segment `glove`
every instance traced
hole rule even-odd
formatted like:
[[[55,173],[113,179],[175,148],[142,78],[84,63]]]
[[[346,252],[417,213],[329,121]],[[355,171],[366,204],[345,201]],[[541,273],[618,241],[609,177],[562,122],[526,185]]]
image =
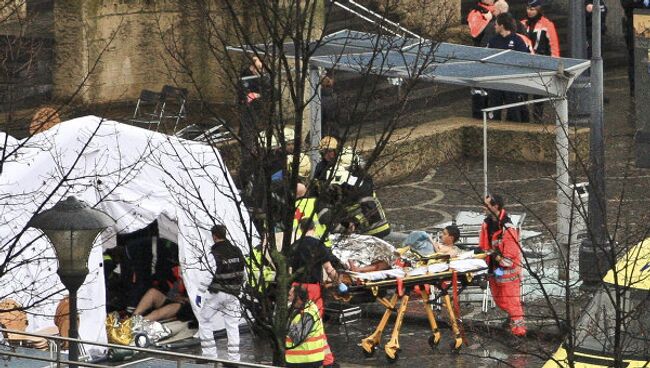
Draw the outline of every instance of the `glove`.
[[[348,288],[346,284],[342,283],[340,283],[337,288],[337,289],[340,294],[346,294],[348,292]]]
[[[271,179],[273,182],[282,180],[283,178],[283,172],[281,169],[273,174],[272,175]]]
[[[197,295],[195,299],[195,302],[196,306],[200,308],[201,307],[202,297],[199,295]]]
[[[500,267],[499,267],[494,270],[494,275],[497,276],[503,276],[504,272],[504,270]]]

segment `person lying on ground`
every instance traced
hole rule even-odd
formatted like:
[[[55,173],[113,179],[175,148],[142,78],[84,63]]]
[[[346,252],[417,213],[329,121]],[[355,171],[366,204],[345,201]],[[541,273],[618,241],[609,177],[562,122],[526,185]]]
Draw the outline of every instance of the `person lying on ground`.
[[[176,317],[177,315],[181,316],[185,316],[187,312],[192,313],[185,287],[180,274],[180,266],[174,266],[171,273],[166,279],[154,282],[154,286],[147,291],[141,299],[133,313],[135,315],[142,315],[144,319],[151,321],[158,321]]]

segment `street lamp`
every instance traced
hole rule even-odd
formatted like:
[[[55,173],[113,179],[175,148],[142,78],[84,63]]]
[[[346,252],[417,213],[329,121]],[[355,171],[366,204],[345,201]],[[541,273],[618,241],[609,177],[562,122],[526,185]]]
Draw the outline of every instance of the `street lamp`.
[[[70,312],[69,338],[78,339],[77,304],[77,291],[84,281],[88,273],[87,262],[94,240],[101,231],[115,223],[111,217],[100,211],[92,208],[82,201],[72,196],[59,202],[51,208],[36,215],[29,221],[28,226],[41,230],[54,246],[59,265],[57,272],[62,282],[69,292]],[[78,361],[78,351],[76,342],[69,342],[69,361]],[[76,364],[70,366],[76,368]]]

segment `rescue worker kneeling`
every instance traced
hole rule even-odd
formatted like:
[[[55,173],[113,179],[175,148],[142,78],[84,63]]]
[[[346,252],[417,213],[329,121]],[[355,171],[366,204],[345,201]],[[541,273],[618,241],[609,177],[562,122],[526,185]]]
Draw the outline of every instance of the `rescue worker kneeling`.
[[[325,355],[326,342],[324,330],[322,321],[320,317],[318,308],[312,300],[309,300],[307,290],[301,286],[297,285],[291,288],[289,292],[289,302],[291,302],[289,322],[285,344],[285,359],[288,367],[303,368],[317,368],[322,367]]]

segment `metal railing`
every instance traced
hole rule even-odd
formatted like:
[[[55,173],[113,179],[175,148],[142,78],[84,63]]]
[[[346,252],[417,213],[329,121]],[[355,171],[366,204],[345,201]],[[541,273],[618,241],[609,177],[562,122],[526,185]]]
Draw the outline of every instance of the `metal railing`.
[[[205,357],[198,355],[174,352],[152,349],[90,341],[59,336],[46,335],[2,328],[0,328],[1,333],[10,333],[27,336],[43,338],[50,342],[49,347],[50,357],[29,355],[11,351],[0,348],[0,356],[13,357],[23,359],[41,361],[50,363],[57,367],[72,364],[81,367],[100,368],[115,367],[115,365],[106,365],[81,361],[71,361],[63,358],[61,352],[61,342],[76,342],[79,344],[133,351],[153,355],[157,358],[174,358],[179,368],[188,363],[196,364],[196,360],[208,363],[224,363],[230,365],[239,367],[262,368],[274,368],[277,366],[246,362],[239,362],[222,359]],[[1,346],[5,348],[12,347],[5,338]],[[55,353],[54,358],[52,353]]]

